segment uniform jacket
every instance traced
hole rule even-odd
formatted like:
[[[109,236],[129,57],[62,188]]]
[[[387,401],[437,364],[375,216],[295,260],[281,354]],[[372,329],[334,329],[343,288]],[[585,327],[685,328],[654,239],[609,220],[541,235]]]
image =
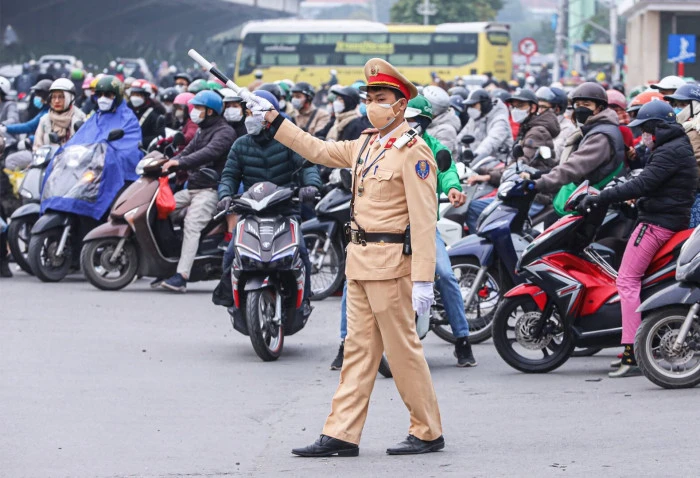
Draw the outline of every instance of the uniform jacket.
[[[410,274],[412,281],[434,281],[436,252],[435,240],[437,203],[436,188],[437,183],[436,164],[431,150],[420,137],[413,144],[399,149],[393,146],[390,138],[383,148],[374,133],[364,151],[360,152],[366,139],[366,134],[353,141],[325,142],[307,134],[289,122],[278,118],[272,123],[277,129],[274,138],[312,162],[335,168],[352,168],[354,175],[353,189],[357,190],[361,175],[365,174],[363,195],[355,194],[355,227],[360,226],[367,232],[402,233],[410,223],[411,229],[412,256],[402,254],[403,244],[385,243],[349,244],[347,250],[346,275],[348,279],[370,281],[396,279]],[[391,134],[393,138],[398,138],[410,128],[404,121]],[[361,154],[363,163],[356,164]]]
[[[509,121],[509,112],[506,106],[500,101],[496,100],[491,111],[485,117],[474,120],[470,118],[466,125],[459,133],[457,139],[458,144],[465,135],[472,135],[475,139],[471,146],[475,156],[494,156],[503,162],[507,161],[508,155],[512,149],[513,141],[512,131]]]
[[[453,156],[456,157],[457,153],[457,134],[461,127],[460,119],[449,109],[446,112],[434,118],[427,128],[427,133],[431,135],[446,147],[447,147]]]
[[[228,153],[235,138],[235,132],[227,123],[223,117],[217,115],[206,119],[202,122],[194,137],[176,158],[179,162],[179,169],[189,171],[189,189],[199,189],[202,184],[206,182],[199,172],[199,169],[205,167],[214,169],[221,173],[224,167]]]
[[[313,135],[325,128],[327,124],[331,119],[330,113],[327,111],[316,107],[312,105],[308,110],[309,111],[303,113],[297,110],[293,118],[297,126]]]
[[[698,176],[695,156],[689,140],[682,126],[662,124],[656,128],[655,147],[647,164],[640,174],[631,180],[616,187],[604,190],[601,194],[601,199],[607,203],[616,202],[638,198],[637,205],[639,213],[639,221],[652,224],[675,231],[687,228],[690,221],[690,212],[694,202]]]
[[[280,186],[292,185],[321,187],[322,183],[316,166],[307,167],[294,174],[303,164],[304,160],[301,156],[274,139],[269,131],[264,131],[255,136],[247,135],[240,138],[233,144],[229,153],[218,190],[220,199],[237,193],[241,182],[243,182],[244,190],[248,190],[255,183],[267,181]]]

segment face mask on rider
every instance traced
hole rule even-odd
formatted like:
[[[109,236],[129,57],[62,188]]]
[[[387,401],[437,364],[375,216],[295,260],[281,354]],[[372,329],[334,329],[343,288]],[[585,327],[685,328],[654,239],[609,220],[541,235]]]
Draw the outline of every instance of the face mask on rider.
[[[282,111],[286,109],[286,100],[282,99],[283,100],[279,100],[279,103],[280,111]]]
[[[529,115],[529,105],[528,108],[524,109],[513,108],[511,111],[511,116],[514,122],[519,123],[521,123],[525,121],[525,120]]]
[[[111,110],[112,106],[113,106],[114,100],[106,97],[101,97],[97,99],[97,101],[98,107],[100,111],[105,112]]]
[[[397,113],[394,112],[393,107],[401,101],[397,100],[394,104],[371,102],[367,107],[367,114],[370,122],[376,129],[383,130],[392,124],[393,124],[396,119]]]
[[[242,118],[242,112],[241,108],[233,107],[228,107],[224,112],[225,119],[229,122],[239,122]]]
[[[592,110],[586,107],[576,107],[574,110],[574,118],[576,122],[579,127],[583,126],[586,122],[588,118],[594,114]]]
[[[142,97],[137,95],[133,95],[130,99],[131,104],[136,108],[142,107],[146,100]]]
[[[362,116],[367,116],[367,110],[366,105],[365,103],[361,103],[359,106],[359,111]]]
[[[167,104],[164,105],[164,106],[166,113],[172,113],[173,111],[173,105]]]
[[[293,98],[292,101],[292,105],[296,110],[300,110],[304,105],[305,103],[304,99],[298,98]]]
[[[476,108],[468,107],[467,112],[470,119],[477,120],[481,115],[481,110],[480,110]]]
[[[190,112],[190,118],[194,124],[200,124],[204,119],[204,112],[195,108]]]
[[[33,104],[37,109],[41,109],[43,106],[43,102],[40,97],[35,96],[33,99]]]
[[[178,93],[182,93],[185,92],[186,89],[184,85],[175,85],[175,87],[174,87]]]
[[[652,134],[651,133],[643,132],[641,136],[643,144],[651,151],[654,147],[654,138]]]
[[[333,110],[336,115],[341,113],[345,110],[345,106],[343,101],[339,99],[336,99],[333,103]]]
[[[180,122],[183,122],[184,118],[184,111],[180,110],[176,110],[174,113],[175,118]]]
[[[245,122],[246,131],[251,135],[256,135],[260,133],[263,129],[263,119],[262,115],[253,113],[251,116],[246,117]]]

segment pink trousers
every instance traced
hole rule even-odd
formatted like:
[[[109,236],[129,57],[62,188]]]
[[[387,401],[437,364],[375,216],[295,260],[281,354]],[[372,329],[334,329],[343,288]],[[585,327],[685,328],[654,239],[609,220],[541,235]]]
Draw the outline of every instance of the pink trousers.
[[[640,296],[642,279],[654,256],[659,249],[674,235],[674,231],[646,223],[640,223],[633,232],[626,247],[616,282],[621,301],[622,323],[622,344],[633,344],[636,332],[641,323],[641,314],[636,311],[641,302]]]

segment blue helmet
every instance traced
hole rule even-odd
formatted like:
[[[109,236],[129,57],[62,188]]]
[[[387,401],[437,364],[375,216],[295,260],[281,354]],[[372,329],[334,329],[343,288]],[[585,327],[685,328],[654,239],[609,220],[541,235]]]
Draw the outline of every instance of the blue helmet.
[[[551,102],[553,106],[558,106],[561,111],[560,115],[567,109],[568,105],[568,98],[567,94],[564,90],[555,87],[551,87],[550,90],[554,93],[555,97],[553,101]]]
[[[223,108],[223,101],[221,96],[215,92],[211,90],[204,90],[197,93],[188,103],[194,105],[203,106],[207,108],[212,109],[217,115],[221,115]]]
[[[667,103],[663,101],[651,101],[641,107],[638,111],[636,119],[628,125],[631,128],[640,126],[648,121],[661,121],[670,124],[676,124],[676,116],[672,107]]]
[[[664,99],[668,101],[670,100],[689,101],[700,101],[700,85],[692,84],[684,84],[677,89],[673,95],[664,96]]]
[[[451,105],[454,109],[460,113],[464,112],[464,100],[462,96],[457,94],[456,94],[449,97],[450,107]]]
[[[273,94],[268,91],[264,90],[258,90],[254,92],[254,95],[264,99],[271,103],[275,110],[279,112],[280,111],[279,107],[279,103],[278,101]]]

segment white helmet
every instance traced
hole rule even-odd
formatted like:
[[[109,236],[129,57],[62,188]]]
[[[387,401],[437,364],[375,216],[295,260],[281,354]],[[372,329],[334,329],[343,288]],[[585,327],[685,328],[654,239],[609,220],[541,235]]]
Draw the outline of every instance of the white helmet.
[[[237,101],[236,98],[240,99],[239,95],[236,94],[232,89],[228,88],[222,88],[216,92],[221,96],[222,96],[222,100],[224,103],[228,102]]]
[[[445,90],[437,86],[430,85],[423,88],[422,94],[432,105],[434,117],[436,117],[446,112],[449,107],[449,95]]]
[[[49,89],[49,95],[55,91],[62,91],[65,99],[64,105],[64,109],[59,112],[67,111],[72,105],[74,101],[75,97],[75,87],[72,81],[66,78],[61,78],[54,81],[51,85]]]
[[[680,77],[673,75],[669,75],[671,76],[664,77],[659,83],[650,85],[650,88],[654,89],[671,90],[676,90],[687,83]]]
[[[11,84],[9,80],[7,78],[0,76],[0,91],[4,97],[10,94],[11,88]]]

